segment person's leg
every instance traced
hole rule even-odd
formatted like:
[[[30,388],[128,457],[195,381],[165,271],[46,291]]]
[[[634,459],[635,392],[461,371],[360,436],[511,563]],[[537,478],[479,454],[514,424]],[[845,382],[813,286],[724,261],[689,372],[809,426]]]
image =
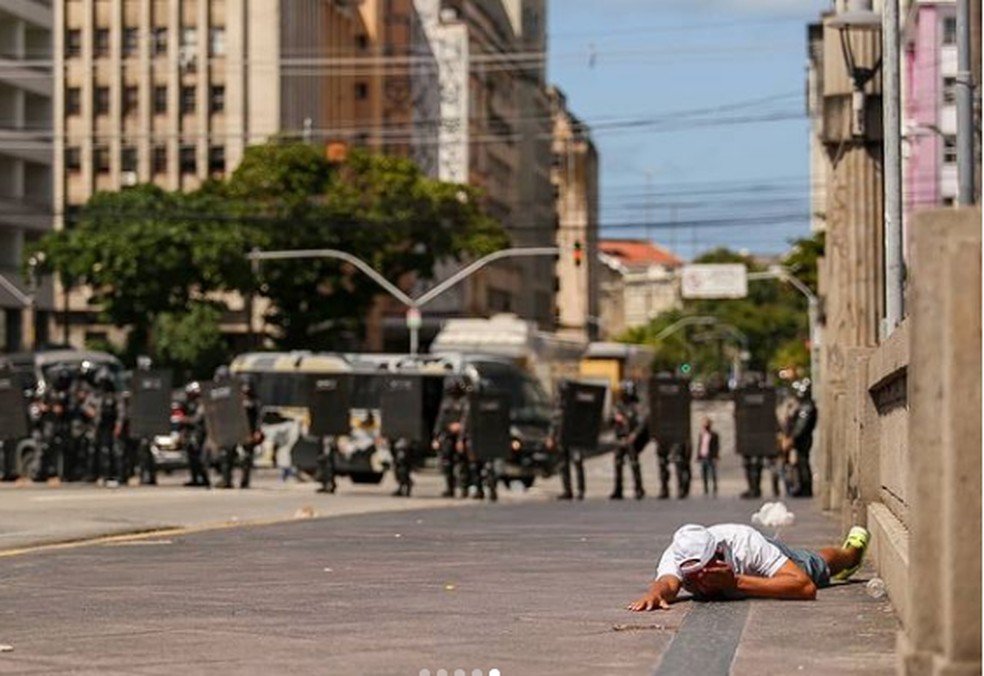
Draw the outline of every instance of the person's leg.
[[[636,499],[642,499],[645,495],[639,458],[639,450],[633,446],[629,450],[630,455],[629,457],[635,490],[635,495]]]
[[[614,487],[609,499],[621,499],[623,496],[623,479],[626,448],[625,443],[620,443],[616,448],[614,452]]]
[[[835,580],[846,580],[859,569],[863,561],[870,538],[869,530],[859,526],[851,527],[851,529],[844,543],[841,547],[822,548],[819,552],[820,556],[826,561],[830,571],[830,577]]]
[[[576,474],[577,490],[576,498],[580,500],[584,498],[585,492],[585,476],[583,460],[583,456],[581,451],[577,451],[574,456]]]
[[[665,452],[657,454],[658,467],[660,480],[660,492],[658,497],[661,499],[665,499],[669,497],[669,484],[670,478],[669,457]]]
[[[703,489],[703,494],[706,496],[709,492],[709,484],[710,464],[707,459],[701,459],[701,473]]]

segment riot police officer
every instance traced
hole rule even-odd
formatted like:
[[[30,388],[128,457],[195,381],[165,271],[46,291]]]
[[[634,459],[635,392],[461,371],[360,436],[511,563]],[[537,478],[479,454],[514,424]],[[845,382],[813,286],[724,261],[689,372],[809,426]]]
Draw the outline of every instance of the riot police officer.
[[[98,481],[104,481],[111,485],[119,480],[119,470],[116,443],[120,433],[120,401],[117,395],[115,381],[112,373],[107,369],[101,369],[95,377],[96,389],[89,398],[87,404],[87,415],[93,422],[94,435],[90,453],[90,465],[89,478]]]
[[[70,456],[69,446],[70,440],[70,415],[72,376],[69,370],[62,366],[54,369],[50,383],[41,394],[40,409],[41,413],[40,430],[40,462],[36,469],[35,479],[43,482],[53,474],[57,474],[59,466],[70,462],[74,464],[74,456]],[[77,468],[72,467],[73,474]]]
[[[190,475],[190,479],[184,486],[198,486],[207,487],[211,486],[206,464],[206,451],[205,444],[206,434],[204,412],[204,407],[201,400],[201,386],[196,380],[185,385],[185,393],[187,398],[185,415],[182,419],[180,425],[181,439],[187,455]]]
[[[812,497],[812,469],[810,465],[810,453],[813,442],[813,434],[818,418],[817,406],[812,398],[812,384],[809,378],[804,378],[793,385],[798,403],[797,407],[790,420],[791,424],[788,435],[795,453],[795,459],[794,463],[797,485],[792,495],[796,497]]]
[[[395,497],[410,497],[413,484],[411,473],[418,456],[414,443],[403,437],[390,441],[394,464],[394,475],[398,484],[397,489],[391,494]]]
[[[635,383],[629,379],[620,383],[618,399],[614,407],[613,423],[617,444],[614,455],[615,469],[615,484],[610,499],[623,499],[623,473],[626,457],[628,457],[633,477],[636,499],[641,499],[645,496],[639,460],[639,454],[649,441],[648,421],[642,414],[639,407],[639,400]]]
[[[240,489],[245,489],[249,488],[253,459],[254,449],[262,440],[262,433],[259,428],[259,420],[260,402],[257,396],[252,378],[245,377],[242,384],[243,402],[250,434],[250,440],[241,446],[241,455],[237,447],[222,448],[222,482],[218,485],[222,488],[232,488],[232,480],[233,466],[238,459],[241,469]]]
[[[445,490],[441,497],[455,497],[456,479],[460,471],[462,482],[462,497],[467,497],[470,481],[470,470],[466,454],[465,428],[468,412],[467,383],[464,379],[456,377],[446,380],[444,394],[436,422],[432,447],[437,451],[442,473],[445,479]]]
[[[555,409],[553,425],[553,436],[559,452],[561,467],[561,475],[563,490],[562,494],[557,497],[561,500],[584,499],[585,489],[585,477],[582,452],[577,449],[572,449],[564,439],[561,433],[564,413],[562,403],[565,398],[566,389],[570,384],[566,381],[561,381],[558,387],[559,404]],[[576,496],[573,490],[571,471],[573,463],[577,491]]]
[[[660,481],[660,488],[659,499],[666,499],[670,497],[671,465],[676,474],[677,498],[682,499],[688,498],[691,482],[691,448],[689,442],[676,442],[671,444],[657,443],[657,458]]]

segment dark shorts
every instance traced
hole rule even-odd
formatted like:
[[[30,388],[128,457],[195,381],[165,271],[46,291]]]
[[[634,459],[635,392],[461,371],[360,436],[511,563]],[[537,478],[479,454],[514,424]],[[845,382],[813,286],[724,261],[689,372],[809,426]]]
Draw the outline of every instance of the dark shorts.
[[[830,587],[830,570],[825,560],[816,552],[809,550],[792,548],[779,541],[771,538],[766,538],[777,546],[782,552],[807,574],[818,588]]]

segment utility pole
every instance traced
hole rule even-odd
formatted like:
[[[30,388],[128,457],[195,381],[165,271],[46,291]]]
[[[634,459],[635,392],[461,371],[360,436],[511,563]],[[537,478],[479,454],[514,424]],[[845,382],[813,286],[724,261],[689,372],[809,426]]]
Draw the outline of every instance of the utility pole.
[[[957,38],[958,68],[956,84],[957,122],[958,197],[958,205],[963,206],[975,205],[975,153],[973,95],[976,84],[973,80],[972,68],[971,41],[970,0],[957,0],[957,14],[956,18]]]
[[[900,29],[899,0],[885,0],[882,15],[882,98],[884,183],[883,187],[884,211],[883,231],[885,300],[884,319],[880,332],[883,339],[888,337],[901,322],[904,314],[903,294],[902,189],[901,126]]]

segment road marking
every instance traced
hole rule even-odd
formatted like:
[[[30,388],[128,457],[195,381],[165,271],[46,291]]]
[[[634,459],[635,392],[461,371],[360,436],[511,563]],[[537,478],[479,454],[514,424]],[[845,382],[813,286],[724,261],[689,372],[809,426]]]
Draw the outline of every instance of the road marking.
[[[725,602],[694,602],[677,634],[673,639],[654,672],[654,676],[674,676],[692,674],[707,676],[728,675],[731,667],[749,611],[749,603],[740,601]]]

